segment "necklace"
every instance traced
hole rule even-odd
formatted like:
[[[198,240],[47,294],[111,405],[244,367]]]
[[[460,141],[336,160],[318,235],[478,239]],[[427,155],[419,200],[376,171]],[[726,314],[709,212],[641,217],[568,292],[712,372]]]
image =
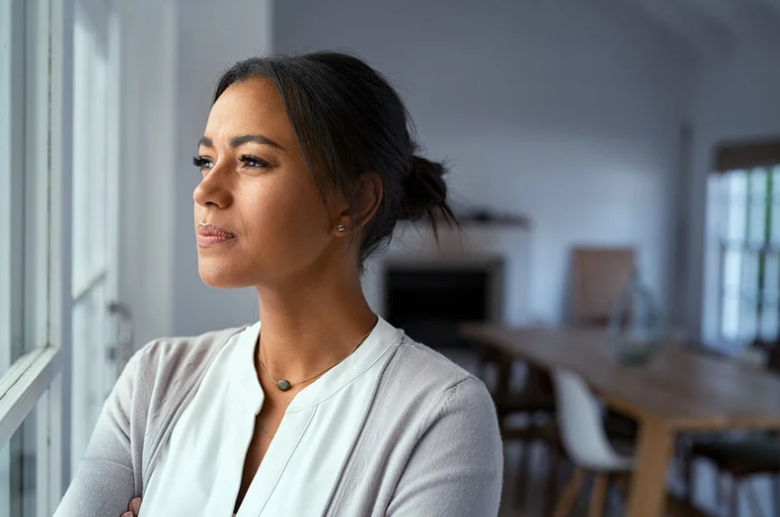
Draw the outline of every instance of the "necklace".
[[[334,364],[323,371],[307,379],[292,384],[289,380],[283,379],[277,381],[271,377],[259,356],[259,338],[258,341],[258,360],[262,370],[268,379],[276,385],[280,391],[285,392],[296,386],[310,381],[322,375],[339,364],[354,353],[361,344],[365,341],[372,331],[370,331],[364,336],[363,336],[350,353],[346,356]],[[270,435],[266,432],[265,434]]]
[[[258,420],[259,427],[262,433],[266,435],[268,438],[269,439],[273,439],[275,432],[274,434],[270,434],[260,422]]]

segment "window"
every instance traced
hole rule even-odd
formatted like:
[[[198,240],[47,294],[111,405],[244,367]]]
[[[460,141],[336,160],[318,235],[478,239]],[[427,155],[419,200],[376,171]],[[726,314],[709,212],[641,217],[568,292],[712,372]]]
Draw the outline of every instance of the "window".
[[[139,35],[151,36],[147,26],[154,13],[165,13],[170,24],[159,36],[166,41],[174,31],[172,2],[128,2],[139,9],[117,9],[118,3],[110,0],[0,0],[0,517],[52,516],[86,447],[104,401],[133,350],[130,304],[120,302],[119,234],[121,214],[132,214],[126,192],[120,205],[120,179],[138,201],[144,197],[150,172],[136,180],[139,166],[155,153],[119,152],[120,129],[124,130],[124,146],[136,151],[156,138],[151,122],[168,121],[139,94],[156,88],[142,73],[174,70],[172,57],[148,67],[146,55],[161,49],[145,40],[144,51],[133,54]],[[134,174],[120,176],[120,164]],[[174,105],[171,93],[161,105]],[[121,277],[129,285],[133,273]],[[125,102],[120,103],[119,90],[123,88]],[[172,71],[164,83],[173,85]],[[145,271],[134,265],[125,269]],[[139,115],[139,107],[150,111]]]
[[[0,17],[2,45],[0,85],[0,216],[2,228],[0,234],[0,329],[0,402],[0,445],[4,443],[33,407],[34,401],[10,400],[15,393],[43,392],[46,387],[41,381],[56,351],[52,349],[49,332],[50,244],[51,193],[50,143],[50,102],[48,91],[51,82],[48,3],[44,1],[11,0],[2,4]]]
[[[69,353],[69,322],[61,317],[70,310],[62,301],[62,286],[70,286],[69,273],[63,276],[62,251],[69,250],[69,232],[63,232],[63,192],[69,192],[68,178],[71,168],[62,157],[69,154],[68,135],[62,129],[69,114],[63,101],[70,91],[66,64],[70,50],[67,44],[72,26],[70,3],[56,0],[5,0],[0,3],[0,515],[12,517],[50,516],[62,493],[63,473],[69,465],[63,453],[60,434],[70,428],[62,423],[69,410],[63,405],[69,382],[69,374],[63,366]]]
[[[771,342],[780,339],[780,156],[775,157],[771,151],[774,144],[764,144],[757,160],[756,146],[743,146],[720,149],[719,158],[721,172],[710,178],[708,219],[717,274],[715,292],[717,297],[715,339],[720,342],[749,343],[756,341]]]

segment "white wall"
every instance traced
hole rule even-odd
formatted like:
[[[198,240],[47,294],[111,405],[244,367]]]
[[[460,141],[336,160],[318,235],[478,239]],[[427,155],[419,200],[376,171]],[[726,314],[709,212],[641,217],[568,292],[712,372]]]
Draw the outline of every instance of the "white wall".
[[[705,252],[704,241],[705,237],[704,226],[706,181],[712,169],[713,150],[720,142],[757,139],[778,138],[780,133],[780,49],[758,48],[743,44],[736,47],[727,55],[702,61],[698,71],[695,89],[694,122],[693,188],[691,194],[691,227],[695,237],[690,244],[690,254],[693,264],[705,264],[701,269],[695,268],[690,278],[689,288],[691,293],[701,293],[705,286],[710,287],[716,283],[711,266],[714,262],[711,248]],[[704,323],[705,336],[713,334],[717,308],[717,292],[705,291],[704,297],[693,297],[689,303],[690,320],[695,324]]]
[[[119,242],[119,300],[131,306],[134,319],[134,344],[137,348],[154,338],[172,334],[173,294],[173,262],[174,208],[173,203],[175,176],[173,172],[175,161],[172,145],[176,137],[176,7],[175,0],[134,0],[116,3],[120,20],[121,51],[120,92],[121,97],[120,192],[121,228]]]
[[[204,129],[215,85],[220,74],[237,61],[248,57],[270,53],[272,19],[271,0],[233,0],[229,2],[215,2],[208,0],[179,1],[178,31],[177,110],[177,126],[174,207],[175,217],[173,285],[175,296],[173,307],[173,334],[186,335],[257,321],[259,310],[254,290],[222,291],[205,286],[198,276],[192,210],[192,193],[198,181],[199,173],[191,164],[191,158],[196,152],[196,145]]]
[[[289,52],[335,49],[355,51],[388,76],[400,90],[416,122],[420,139],[432,158],[451,158],[453,171],[450,180],[453,202],[462,207],[467,201],[501,210],[529,214],[533,220],[530,299],[534,317],[558,323],[562,318],[569,249],[576,244],[637,244],[645,277],[664,301],[669,277],[673,193],[675,186],[679,124],[688,105],[692,59],[686,48],[620,1],[588,2],[413,1],[367,2],[360,0],[285,0],[275,5],[274,51]]]

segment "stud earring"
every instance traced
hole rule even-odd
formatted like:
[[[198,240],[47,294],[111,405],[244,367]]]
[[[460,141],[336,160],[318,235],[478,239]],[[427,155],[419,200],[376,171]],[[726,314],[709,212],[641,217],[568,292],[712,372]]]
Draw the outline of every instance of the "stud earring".
[[[344,232],[345,230],[345,226],[343,225],[338,225],[337,230],[340,232]]]

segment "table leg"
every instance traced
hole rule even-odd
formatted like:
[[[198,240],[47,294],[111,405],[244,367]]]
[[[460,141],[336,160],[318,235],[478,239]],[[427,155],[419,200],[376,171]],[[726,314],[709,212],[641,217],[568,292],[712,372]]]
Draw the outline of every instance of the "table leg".
[[[592,490],[589,509],[588,517],[603,517],[605,503],[607,492],[609,487],[608,480],[608,475],[603,473],[596,474],[596,475]]]
[[[645,419],[641,423],[635,469],[632,476],[627,516],[632,517],[659,517],[663,516],[666,494],[666,483],[668,466],[672,451],[674,433],[666,426],[662,420]]]

